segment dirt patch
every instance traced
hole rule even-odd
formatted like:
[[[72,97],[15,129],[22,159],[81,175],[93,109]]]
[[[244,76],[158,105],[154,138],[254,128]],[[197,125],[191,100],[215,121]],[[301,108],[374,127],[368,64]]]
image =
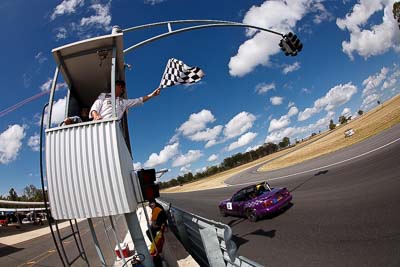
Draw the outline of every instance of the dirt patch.
[[[327,136],[311,144],[303,149],[294,152],[289,155],[280,158],[261,167],[258,171],[268,171],[282,168],[297,164],[307,160],[315,158],[338,150],[350,146],[393,126],[400,122],[400,94],[390,100],[357,118],[341,126],[334,130]],[[345,137],[344,132],[351,128],[355,131],[354,135],[350,137]]]

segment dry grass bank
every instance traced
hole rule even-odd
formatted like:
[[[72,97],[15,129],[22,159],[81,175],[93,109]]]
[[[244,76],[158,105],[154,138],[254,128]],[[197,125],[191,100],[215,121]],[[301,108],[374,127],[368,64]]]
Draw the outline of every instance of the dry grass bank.
[[[390,100],[344,125],[334,130],[327,136],[317,141],[302,149],[276,160],[261,167],[258,171],[268,171],[285,167],[300,163],[306,160],[312,159],[338,150],[359,142],[382,131],[391,127],[400,122],[400,94]],[[353,136],[345,138],[344,132],[351,127],[356,132]]]

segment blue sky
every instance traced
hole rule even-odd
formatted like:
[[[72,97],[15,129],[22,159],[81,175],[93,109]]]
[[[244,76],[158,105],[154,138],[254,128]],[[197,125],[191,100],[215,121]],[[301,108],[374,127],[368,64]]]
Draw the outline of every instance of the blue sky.
[[[326,130],[330,119],[337,121],[340,114],[353,115],[360,109],[367,110],[399,93],[400,68],[398,64],[400,47],[400,32],[391,12],[392,0],[325,1],[321,0],[255,1],[207,1],[139,0],[133,1],[121,0],[99,1],[89,0],[41,1],[3,0],[0,4],[0,22],[3,27],[1,36],[2,56],[0,83],[2,96],[0,100],[0,194],[6,195],[12,186],[19,192],[29,183],[40,187],[38,142],[39,114],[48,97],[46,91],[54,73],[55,64],[50,52],[52,48],[87,38],[110,33],[113,24],[124,28],[154,22],[181,19],[211,19],[235,21],[273,29],[280,32],[295,31],[303,42],[305,49],[296,57],[286,57],[278,50],[279,36],[238,28],[205,29],[181,34],[152,43],[126,55],[125,61],[133,66],[126,74],[128,95],[132,98],[147,94],[157,87],[168,59],[172,57],[182,60],[188,65],[201,67],[207,75],[201,82],[192,86],[176,86],[163,90],[160,96],[137,108],[130,110],[128,118],[135,165],[170,170],[161,180],[168,180],[188,171],[195,173],[211,165],[219,164],[225,157],[254,148],[266,142],[279,142],[284,136],[300,139],[320,130]],[[165,27],[124,34],[125,47],[165,31]],[[56,96],[56,107],[53,121],[61,120],[67,91],[61,80]]]

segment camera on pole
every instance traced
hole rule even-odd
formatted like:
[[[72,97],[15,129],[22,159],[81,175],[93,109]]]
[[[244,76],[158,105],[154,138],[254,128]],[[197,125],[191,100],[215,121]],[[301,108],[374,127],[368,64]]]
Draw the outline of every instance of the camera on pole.
[[[303,46],[303,45],[298,38],[297,35],[296,35],[291,32],[287,33],[289,34],[284,35],[279,44],[279,45],[286,56],[292,55],[290,56],[295,56],[302,50]]]
[[[160,196],[159,191],[159,185],[155,183],[156,179],[156,174],[155,169],[142,169],[137,172],[142,192],[143,199],[149,201],[149,200],[153,200],[159,197]]]

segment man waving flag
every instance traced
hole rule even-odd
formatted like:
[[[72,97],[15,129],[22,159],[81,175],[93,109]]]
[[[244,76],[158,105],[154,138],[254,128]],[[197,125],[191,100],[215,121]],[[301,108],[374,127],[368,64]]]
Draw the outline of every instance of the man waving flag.
[[[160,84],[159,88],[163,88],[171,86],[178,84],[194,83],[200,81],[205,74],[199,67],[190,67],[181,61],[173,58],[168,60],[168,61],[162,78]]]

